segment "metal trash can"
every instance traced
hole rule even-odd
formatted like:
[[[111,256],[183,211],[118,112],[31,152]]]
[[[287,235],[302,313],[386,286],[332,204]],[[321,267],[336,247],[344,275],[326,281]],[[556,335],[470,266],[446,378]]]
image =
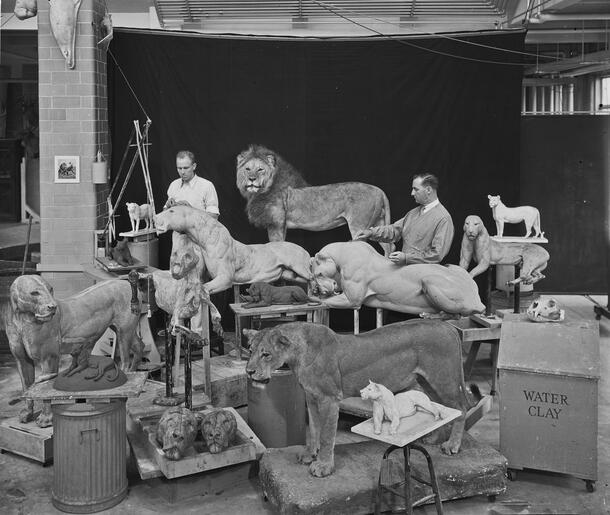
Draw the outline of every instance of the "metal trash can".
[[[54,473],[52,492],[52,503],[59,510],[70,513],[92,513],[104,510],[116,505],[123,500],[127,493],[126,456],[126,412],[124,400],[118,400],[108,403],[92,404],[88,403],[58,404],[52,406],[54,431],[53,439]]]
[[[306,441],[306,409],[305,394],[291,370],[287,369],[281,369],[273,372],[272,376],[268,384],[263,388],[252,386],[252,382],[248,380],[248,424],[266,447],[278,448],[294,445],[304,445]]]

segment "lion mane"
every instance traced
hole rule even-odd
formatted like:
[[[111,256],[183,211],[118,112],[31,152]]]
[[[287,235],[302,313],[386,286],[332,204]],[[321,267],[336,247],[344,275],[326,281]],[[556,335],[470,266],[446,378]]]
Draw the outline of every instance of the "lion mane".
[[[237,160],[236,182],[238,189],[247,202],[246,210],[249,222],[260,228],[265,228],[273,224],[276,220],[268,206],[273,204],[282,197],[287,188],[300,188],[310,186],[298,171],[279,154],[259,144],[253,144],[238,155]],[[255,186],[249,188],[249,182]]]

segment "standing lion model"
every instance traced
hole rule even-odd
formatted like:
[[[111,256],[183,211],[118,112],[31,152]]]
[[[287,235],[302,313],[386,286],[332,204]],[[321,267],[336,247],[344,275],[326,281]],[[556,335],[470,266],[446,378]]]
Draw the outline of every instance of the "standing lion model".
[[[296,169],[275,152],[259,145],[252,145],[237,156],[236,184],[241,194],[247,201],[246,211],[250,222],[257,227],[267,229],[269,241],[285,241],[286,229],[303,229],[313,231],[323,231],[347,224],[352,238],[361,230],[380,225],[389,225],[391,221],[389,202],[384,192],[376,186],[358,182],[348,182],[317,186],[310,186]],[[381,243],[386,257],[393,248],[391,243]]]
[[[254,387],[272,380],[273,371],[287,363],[305,392],[308,412],[310,437],[305,448],[299,452],[298,461],[308,465],[311,475],[322,477],[332,474],[334,467],[334,450],[340,402],[343,398],[359,396],[361,387],[370,380],[383,383],[392,393],[411,389],[418,385],[436,402],[460,410],[462,414],[452,424],[449,438],[441,444],[441,451],[449,455],[459,453],[467,412],[475,402],[479,392],[467,390],[464,380],[461,353],[461,341],[456,329],[446,322],[416,319],[392,324],[358,335],[336,333],[324,325],[304,322],[294,322],[256,331],[243,329],[251,345],[251,355],[245,369]]]
[[[6,313],[6,331],[11,352],[15,358],[23,390],[27,390],[35,382],[35,364],[40,364],[42,373],[37,382],[57,377],[60,353],[70,353],[74,345],[82,346],[88,355],[95,343],[110,326],[115,331],[123,370],[135,370],[142,356],[143,344],[136,332],[140,315],[139,307],[135,314],[131,308],[132,289],[129,282],[121,280],[109,280],[98,283],[77,294],[62,300],[56,300],[53,296],[53,289],[46,280],[36,275],[23,275],[14,280],[10,288],[10,313]],[[45,403],[42,412],[36,422],[41,428],[51,425],[52,417],[50,405]],[[19,415],[20,422],[25,423],[33,419],[33,402],[30,398]],[[130,365],[130,350],[135,353]]]

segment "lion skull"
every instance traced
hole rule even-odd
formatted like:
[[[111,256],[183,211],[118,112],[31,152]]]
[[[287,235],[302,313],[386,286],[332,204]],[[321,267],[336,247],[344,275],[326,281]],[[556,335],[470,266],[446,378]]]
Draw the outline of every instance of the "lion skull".
[[[526,314],[529,319],[535,322],[559,322],[564,320],[565,316],[565,311],[559,307],[557,300],[553,298],[547,298],[539,297],[532,302],[528,308]]]

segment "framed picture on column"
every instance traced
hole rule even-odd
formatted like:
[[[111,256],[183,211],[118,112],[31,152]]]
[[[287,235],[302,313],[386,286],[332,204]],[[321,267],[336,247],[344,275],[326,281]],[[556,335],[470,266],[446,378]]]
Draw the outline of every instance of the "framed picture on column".
[[[54,183],[80,183],[80,163],[79,156],[54,156]]]

